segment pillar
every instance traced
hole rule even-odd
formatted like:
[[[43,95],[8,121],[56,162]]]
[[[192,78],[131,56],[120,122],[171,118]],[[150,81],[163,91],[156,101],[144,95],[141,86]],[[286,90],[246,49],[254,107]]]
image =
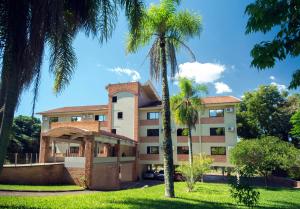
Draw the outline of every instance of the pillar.
[[[41,136],[40,141],[40,148],[39,159],[39,163],[45,163],[47,162],[49,153],[49,149],[50,137],[46,136]]]
[[[83,157],[84,156],[85,146],[84,142],[81,142],[79,146],[79,151],[78,155],[79,153],[79,157]]]
[[[138,155],[137,148],[137,144],[135,144],[135,146],[133,148],[134,155],[135,157],[135,161],[132,163],[134,163],[133,165],[132,176],[132,180],[135,181],[138,179],[138,172],[139,168],[138,167]]]
[[[85,171],[86,187],[89,188],[92,186],[92,171],[93,167],[94,149],[94,137],[92,136],[88,136],[84,138],[85,144],[84,148],[85,164]]]

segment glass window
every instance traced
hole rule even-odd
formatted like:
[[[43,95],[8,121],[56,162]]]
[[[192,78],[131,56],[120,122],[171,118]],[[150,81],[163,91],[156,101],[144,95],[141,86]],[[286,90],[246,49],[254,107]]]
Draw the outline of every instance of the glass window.
[[[159,112],[147,112],[147,120],[155,120],[159,119]]]
[[[211,147],[211,155],[226,155],[226,147]]]
[[[177,149],[177,154],[189,154],[189,150],[188,146],[178,146]]]
[[[117,114],[118,118],[119,119],[123,119],[123,112],[118,112],[118,116]]]
[[[177,131],[177,136],[188,136],[188,128],[178,128]]]
[[[111,129],[111,133],[117,134],[116,133],[116,129]]]
[[[71,119],[72,122],[81,121],[82,119],[82,117],[80,116],[72,116]]]
[[[225,134],[225,128],[223,127],[219,127],[217,128],[210,128],[210,136],[224,136]]]
[[[117,102],[117,96],[113,96],[112,98],[112,102],[115,103]]]
[[[214,110],[209,110],[209,117],[224,117],[224,109],[212,109]]]
[[[95,115],[95,120],[98,121],[106,121],[106,115]]]
[[[159,154],[159,146],[147,146],[147,154]]]
[[[58,117],[50,117],[49,120],[50,124],[52,122],[58,122]]]
[[[147,129],[147,136],[159,136],[159,129]]]

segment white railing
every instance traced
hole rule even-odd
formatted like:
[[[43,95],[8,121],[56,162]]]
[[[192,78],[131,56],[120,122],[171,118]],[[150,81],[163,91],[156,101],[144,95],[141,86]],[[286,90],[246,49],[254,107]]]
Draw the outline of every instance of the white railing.
[[[65,162],[64,160],[65,166],[65,167],[74,168],[84,168],[85,166],[85,157],[65,157]]]
[[[135,161],[135,157],[133,156],[129,156],[131,157],[121,157],[120,160],[122,162],[131,161]]]
[[[117,157],[94,157],[93,163],[108,163],[117,162]]]

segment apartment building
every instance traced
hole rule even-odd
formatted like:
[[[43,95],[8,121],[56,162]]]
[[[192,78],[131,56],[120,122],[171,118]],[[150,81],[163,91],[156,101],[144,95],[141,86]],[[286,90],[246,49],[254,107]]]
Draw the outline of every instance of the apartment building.
[[[49,136],[49,148],[43,148],[48,150],[49,159],[55,157],[55,161],[63,161],[66,156],[75,156],[83,151],[81,146],[75,141],[76,137],[80,138],[83,135],[77,133],[78,129],[88,132],[96,137],[105,136],[106,139],[98,140],[99,143],[93,142],[95,157],[100,157],[108,153],[113,157],[116,151],[112,146],[107,146],[108,141],[113,138],[130,140],[136,144],[136,148],[130,151],[128,147],[118,148],[118,154],[121,158],[131,157],[135,157],[135,171],[139,177],[150,165],[163,165],[163,157],[162,142],[163,144],[162,132],[161,109],[162,111],[161,99],[152,84],[149,82],[142,84],[138,82],[132,82],[128,83],[109,84],[106,88],[108,99],[108,104],[102,105],[82,106],[64,107],[41,112],[42,118],[42,136]],[[199,114],[199,120],[195,130],[192,130],[193,152],[195,154],[204,153],[212,157],[214,161],[213,165],[223,167],[230,166],[229,159],[229,151],[237,142],[236,113],[236,105],[241,101],[233,96],[218,96],[216,97],[207,97],[202,99],[203,109]],[[187,136],[184,135],[186,127],[179,126],[172,122],[173,157],[175,166],[188,159],[188,153]],[[54,135],[48,134],[58,130],[60,134]],[[69,136],[68,140],[59,141],[58,138],[65,138]],[[70,132],[71,127],[76,128],[75,133]]]

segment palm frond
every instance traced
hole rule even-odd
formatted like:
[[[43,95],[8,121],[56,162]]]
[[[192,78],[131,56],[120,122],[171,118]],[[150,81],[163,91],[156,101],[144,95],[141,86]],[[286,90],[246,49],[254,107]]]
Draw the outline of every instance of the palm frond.
[[[176,55],[176,51],[175,47],[173,43],[170,39],[167,39],[166,44],[167,42],[166,47],[167,55],[170,66],[170,70],[171,78],[174,78],[175,74],[178,72],[178,68]],[[173,81],[173,79],[170,80]]]
[[[154,43],[151,48],[149,52],[150,64],[150,77],[155,80],[158,81],[161,76],[161,54],[160,41],[158,37],[154,42]]]

